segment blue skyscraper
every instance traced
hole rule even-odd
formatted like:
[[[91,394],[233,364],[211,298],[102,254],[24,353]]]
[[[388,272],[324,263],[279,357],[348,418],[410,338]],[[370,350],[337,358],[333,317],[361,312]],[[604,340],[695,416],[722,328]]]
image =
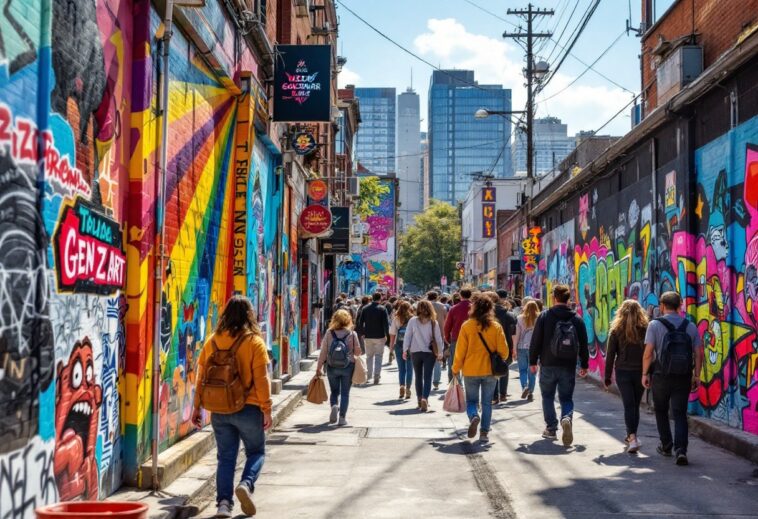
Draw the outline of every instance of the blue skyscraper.
[[[479,85],[475,83],[473,71],[459,70],[433,71],[429,93],[429,122],[428,129],[429,141],[430,197],[455,204],[464,198],[472,181],[472,175],[479,173],[493,174],[497,178],[512,177],[512,166],[510,140],[512,124],[510,118],[494,115],[484,119],[475,119],[474,114],[480,108],[501,111],[511,111],[511,90],[498,85]]]
[[[356,160],[373,173],[381,174],[394,173],[396,169],[395,157],[396,153],[396,88],[356,88],[355,93],[359,100],[361,119],[360,129],[357,134]]]

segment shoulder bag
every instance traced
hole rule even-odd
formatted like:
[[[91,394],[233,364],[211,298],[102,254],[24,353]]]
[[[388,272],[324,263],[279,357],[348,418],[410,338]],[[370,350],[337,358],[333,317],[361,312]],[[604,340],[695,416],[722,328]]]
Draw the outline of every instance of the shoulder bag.
[[[481,332],[478,333],[478,334],[485,348],[489,353],[491,365],[492,375],[499,377],[508,374],[508,363],[499,355],[497,351],[491,351],[488,346]]]
[[[435,326],[438,326],[438,323],[434,320],[430,321],[431,333],[430,349],[436,359],[439,355],[439,347],[436,340],[435,331]]]

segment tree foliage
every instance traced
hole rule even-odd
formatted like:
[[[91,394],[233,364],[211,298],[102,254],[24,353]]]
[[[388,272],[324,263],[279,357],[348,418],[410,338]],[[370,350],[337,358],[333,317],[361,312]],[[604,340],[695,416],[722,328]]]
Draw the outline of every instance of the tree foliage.
[[[379,177],[374,176],[370,177],[360,177],[359,195],[357,203],[354,207],[357,214],[363,217],[371,216],[371,206],[378,206],[381,202],[381,196],[389,192],[390,188],[386,183],[383,183]]]
[[[456,271],[456,262],[460,261],[461,249],[461,226],[457,210],[450,204],[433,200],[427,210],[416,217],[415,222],[400,238],[398,261],[399,276],[406,284],[411,283],[427,289],[440,283],[441,276],[445,275],[451,283]]]

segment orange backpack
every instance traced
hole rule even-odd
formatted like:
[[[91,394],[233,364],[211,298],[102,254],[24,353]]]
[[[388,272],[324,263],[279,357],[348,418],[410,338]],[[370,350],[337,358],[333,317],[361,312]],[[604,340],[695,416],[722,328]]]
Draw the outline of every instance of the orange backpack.
[[[252,379],[250,387],[245,387],[242,380],[236,353],[249,334],[244,334],[237,338],[230,349],[224,350],[219,349],[214,340],[210,340],[213,350],[206,363],[199,389],[199,399],[201,406],[212,413],[227,414],[235,413],[243,408],[253,384]]]

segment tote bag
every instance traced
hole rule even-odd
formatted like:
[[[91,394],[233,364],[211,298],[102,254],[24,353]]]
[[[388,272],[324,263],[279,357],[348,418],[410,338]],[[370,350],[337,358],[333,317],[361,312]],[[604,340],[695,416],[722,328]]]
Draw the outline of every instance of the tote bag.
[[[362,356],[355,356],[355,366],[352,378],[352,383],[358,385],[367,383],[367,368],[365,358]]]
[[[443,404],[443,410],[452,413],[461,413],[466,411],[466,403],[463,389],[455,376],[450,383],[446,392]]]

